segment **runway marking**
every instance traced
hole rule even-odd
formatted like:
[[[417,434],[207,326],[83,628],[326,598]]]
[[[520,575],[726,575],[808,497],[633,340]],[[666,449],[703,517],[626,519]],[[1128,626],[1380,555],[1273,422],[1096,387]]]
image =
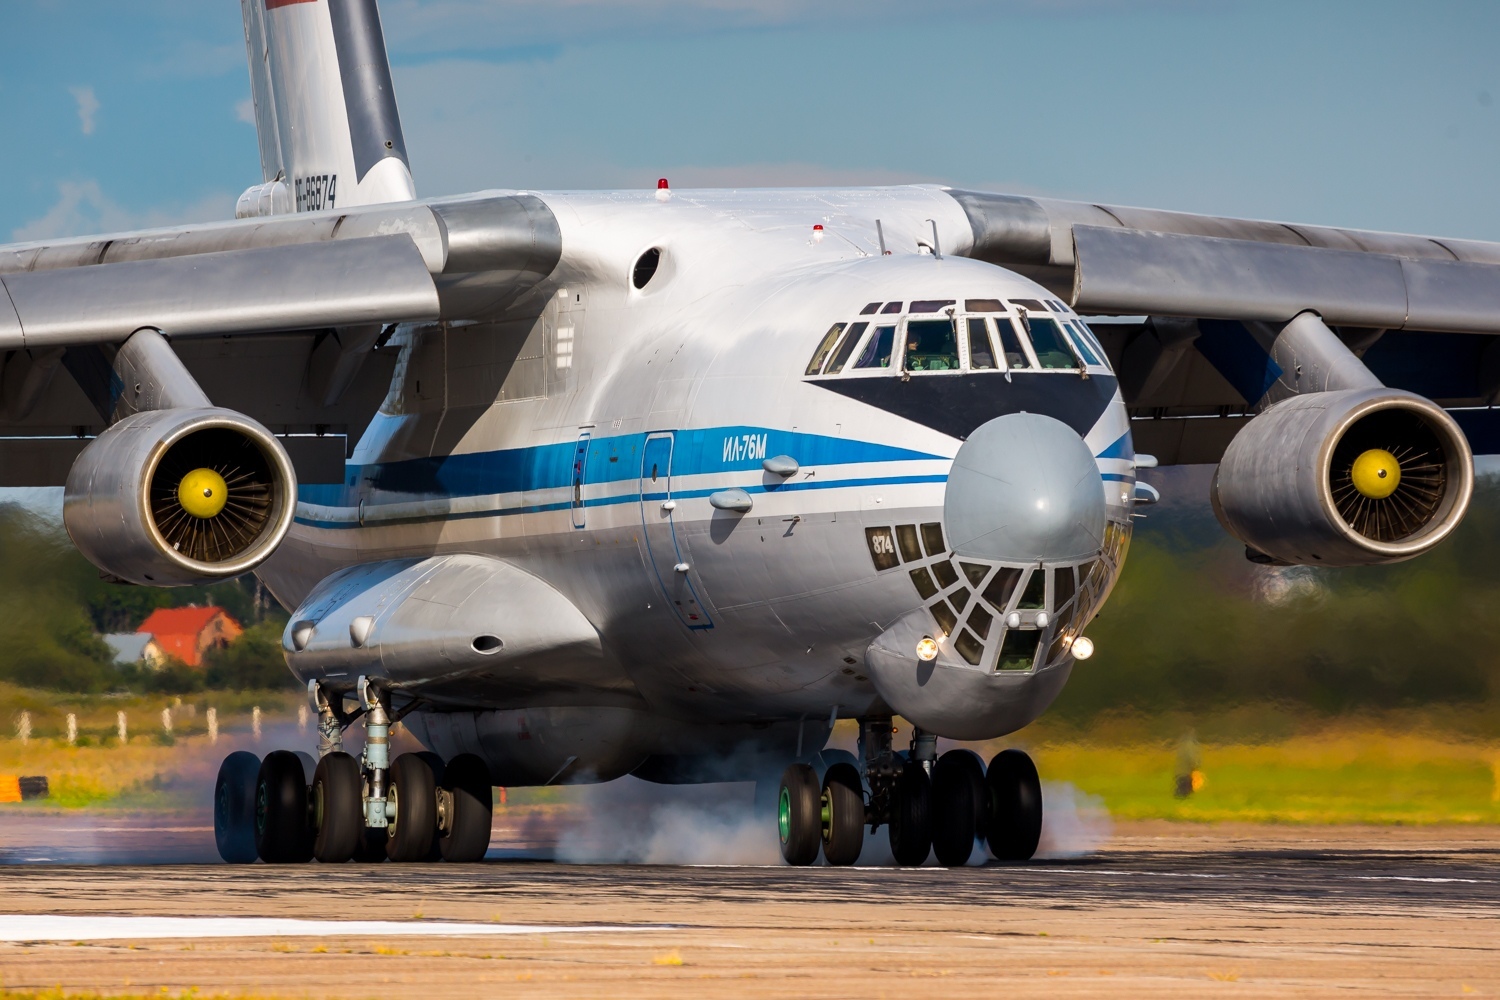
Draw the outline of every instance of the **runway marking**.
[[[185,939],[267,937],[427,936],[444,937],[538,934],[567,934],[633,932],[674,929],[669,925],[622,925],[560,926],[447,922],[433,921],[315,920],[287,918],[225,917],[185,917],[0,914],[0,942],[70,941],[124,939]]]
[[[1425,883],[1455,883],[1486,884],[1491,880],[1484,880],[1454,877],[1427,877],[1405,876],[1362,876],[1356,875],[1346,877],[1359,880],[1386,881],[1403,881]]]

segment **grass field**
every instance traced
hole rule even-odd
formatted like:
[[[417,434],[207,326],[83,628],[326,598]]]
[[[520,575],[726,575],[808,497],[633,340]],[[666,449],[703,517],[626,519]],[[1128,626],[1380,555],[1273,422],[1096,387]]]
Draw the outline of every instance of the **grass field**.
[[[1318,718],[1267,705],[1199,717],[1139,716],[1096,719],[1084,726],[1047,718],[1008,739],[977,747],[986,756],[1006,745],[1026,747],[1034,756],[1044,781],[1069,782],[1117,818],[1315,824],[1360,823],[1385,824],[1500,823],[1500,741],[1491,709],[1394,712],[1353,717]],[[172,697],[75,698],[0,686],[0,773],[47,775],[53,792],[49,800],[0,806],[4,809],[199,809],[223,754],[249,742],[251,709],[261,706],[268,747],[301,738],[311,749],[311,733],[296,734],[296,696],[283,693],[216,693],[175,705]],[[1201,787],[1185,799],[1174,795],[1182,744],[1194,732]],[[563,790],[516,790],[509,799],[518,808],[560,804],[568,799]],[[211,746],[203,726],[209,705],[217,708],[220,740]],[[68,711],[79,717],[80,745],[68,746],[63,738]],[[31,712],[32,736],[25,744],[13,735],[20,711]],[[115,731],[116,712],[127,712],[129,741],[121,746]],[[159,723],[162,708],[173,709],[173,735],[167,738]],[[842,722],[835,741],[852,745],[853,723]],[[900,722],[899,746],[909,730]]]

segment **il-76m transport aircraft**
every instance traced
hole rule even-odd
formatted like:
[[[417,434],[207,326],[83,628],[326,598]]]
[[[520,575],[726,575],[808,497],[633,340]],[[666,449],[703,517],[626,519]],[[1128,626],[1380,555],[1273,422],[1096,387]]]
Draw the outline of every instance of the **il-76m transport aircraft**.
[[[1159,464],[1217,463],[1211,502],[1252,561],[1344,567],[1408,560],[1439,544],[1466,514],[1474,460],[1500,432],[1500,244],[1219,218],[924,186],[812,190],[486,191],[457,198],[416,199],[375,0],[242,0],[264,181],[243,194],[235,221],[0,247],[0,482],[65,486],[65,527],[82,554],[120,583],[169,587],[254,572],[291,612],[284,655],[319,714],[319,746],[225,759],[214,801],[218,848],[227,861],[478,860],[489,845],[491,787],[606,781],[628,774],[664,784],[767,777],[786,861],[849,864],[882,825],[898,864],[963,863],[979,839],[1000,859],[1030,858],[1042,825],[1038,772],[1024,752],[936,754],[936,741],[1001,738],[1041,715],[1092,646],[1085,632],[1121,572],[1136,507],[1157,497],[1136,471]],[[859,755],[823,749],[839,718],[859,720]],[[389,758],[389,728],[401,719],[429,751]],[[365,732],[359,759],[340,748],[351,725]]]

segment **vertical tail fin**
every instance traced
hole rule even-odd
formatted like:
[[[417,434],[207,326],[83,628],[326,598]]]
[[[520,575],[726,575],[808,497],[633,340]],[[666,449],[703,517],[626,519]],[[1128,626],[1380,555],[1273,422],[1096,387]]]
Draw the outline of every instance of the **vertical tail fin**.
[[[414,199],[415,195],[376,0],[241,0],[264,183],[248,189],[241,197],[235,214],[241,217],[308,211]]]

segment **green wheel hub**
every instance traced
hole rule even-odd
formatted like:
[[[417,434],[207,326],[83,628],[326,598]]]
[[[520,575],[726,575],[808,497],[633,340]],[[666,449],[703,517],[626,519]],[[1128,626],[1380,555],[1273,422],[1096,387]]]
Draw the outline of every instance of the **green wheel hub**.
[[[780,795],[778,805],[778,823],[780,840],[784,845],[789,841],[791,833],[791,797],[789,789],[783,786],[780,790]]]

